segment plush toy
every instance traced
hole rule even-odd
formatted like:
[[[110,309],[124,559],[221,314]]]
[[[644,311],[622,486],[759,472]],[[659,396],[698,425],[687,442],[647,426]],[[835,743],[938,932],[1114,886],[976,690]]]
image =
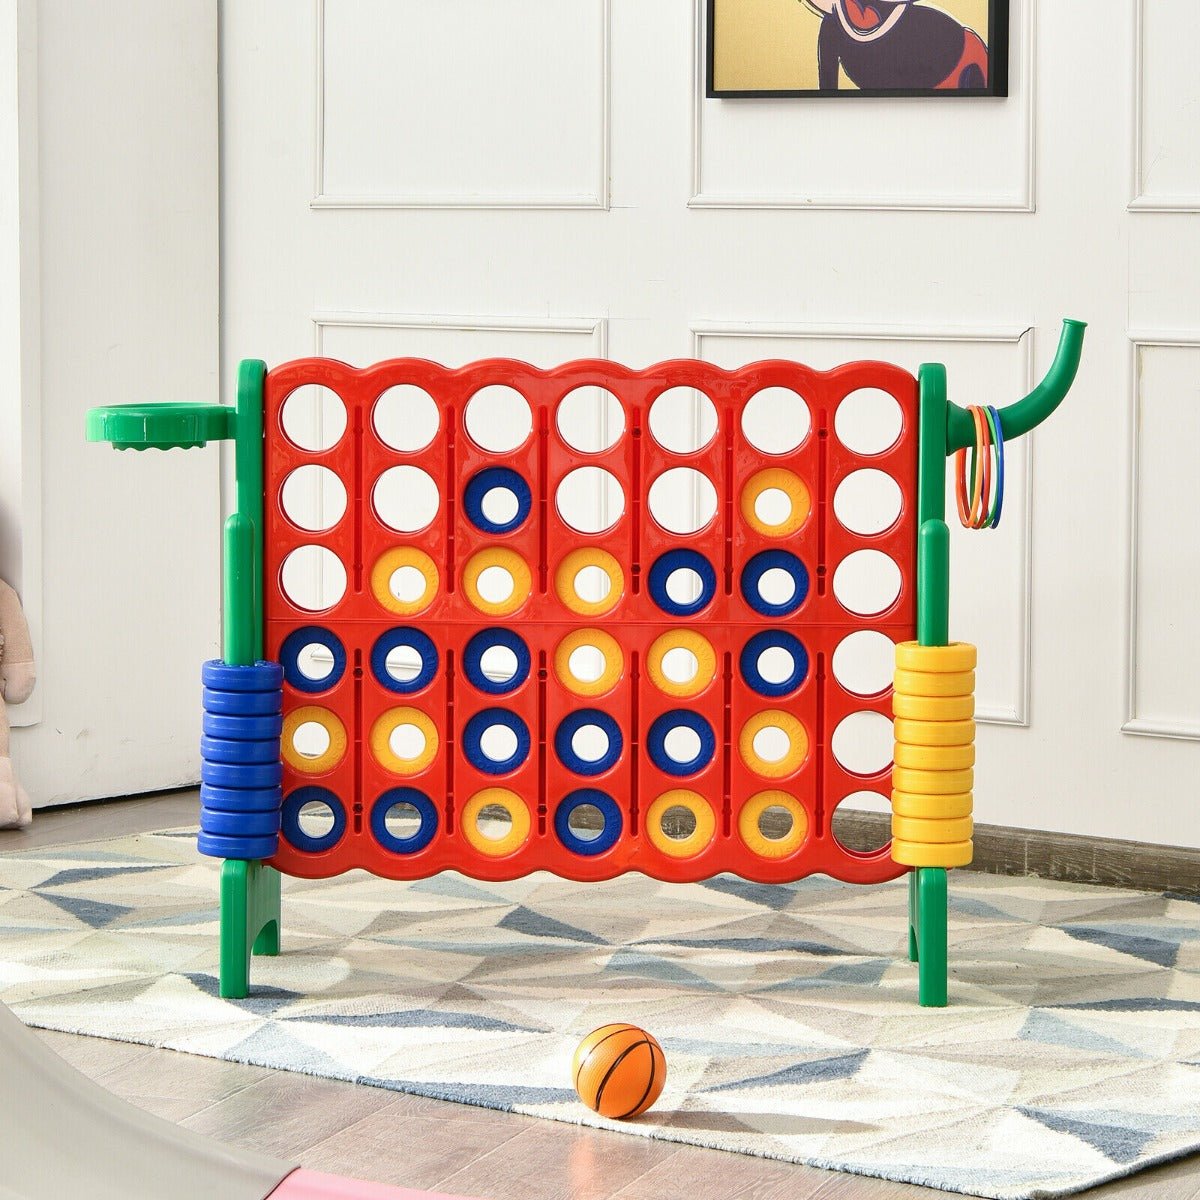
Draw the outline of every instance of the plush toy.
[[[35,683],[35,667],[29,630],[20,599],[12,587],[0,579],[0,693],[6,703],[19,704],[29,698]],[[10,732],[5,705],[0,703],[0,828],[21,828],[31,824],[32,812],[29,798],[17,779],[10,755]]]

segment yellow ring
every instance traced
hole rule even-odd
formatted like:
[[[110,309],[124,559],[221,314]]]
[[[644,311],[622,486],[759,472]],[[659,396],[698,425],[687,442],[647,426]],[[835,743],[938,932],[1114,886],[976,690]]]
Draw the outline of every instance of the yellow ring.
[[[742,840],[751,851],[760,857],[775,859],[785,857],[798,850],[808,835],[808,817],[802,805],[786,791],[772,790],[758,793],[745,803],[738,817],[738,830]],[[792,816],[792,828],[785,837],[777,839],[766,838],[758,825],[764,812],[771,807],[782,807]]]
[[[960,722],[972,720],[974,714],[974,696],[952,697],[932,697],[910,696],[894,692],[892,700],[893,713],[895,717],[924,722]]]
[[[625,584],[624,573],[617,559],[608,552],[598,549],[582,548],[569,553],[558,566],[555,577],[555,589],[560,602],[571,611],[581,615],[593,616],[606,614],[615,608],[623,596]],[[610,590],[603,600],[593,602],[584,600],[578,594],[575,588],[576,577],[585,569],[594,566],[602,570],[609,579]]]
[[[471,846],[480,853],[490,857],[503,857],[516,851],[527,841],[531,827],[531,819],[528,805],[515,793],[505,788],[487,788],[475,794],[462,809],[460,824],[463,834]],[[483,809],[493,804],[506,810],[512,820],[512,829],[502,839],[492,839],[483,835],[478,826],[478,818]]]
[[[402,615],[411,615],[419,613],[426,609],[436,596],[440,581],[438,569],[432,558],[424,552],[412,547],[398,547],[385,552],[376,562],[371,573],[371,587],[376,600],[388,611]],[[405,567],[415,568],[425,579],[426,589],[417,600],[409,602],[399,600],[391,593],[390,582],[395,573]]]
[[[668,695],[684,698],[697,696],[707,688],[716,675],[716,655],[711,643],[701,635],[690,630],[678,629],[663,634],[654,641],[647,654],[646,669],[652,681],[658,689]],[[697,672],[693,679],[683,683],[674,682],[664,673],[663,664],[665,657],[670,651],[681,648],[690,651],[697,660]]]
[[[468,560],[463,573],[463,590],[471,604],[482,613],[497,616],[509,616],[523,606],[532,592],[532,573],[526,561],[514,551],[504,548],[495,548],[479,551]],[[504,601],[494,602],[488,601],[479,591],[478,585],[481,574],[491,568],[499,568],[507,572],[513,581],[513,591]]]
[[[940,867],[947,868],[968,866],[973,859],[973,842],[969,840],[957,843],[915,843],[892,840],[892,857],[894,862],[911,867]]]
[[[895,766],[892,773],[892,785],[897,790],[922,795],[952,795],[971,791],[973,787],[973,769],[942,771],[925,771]]]
[[[894,723],[895,740],[899,743],[924,746],[951,746],[968,745],[974,742],[976,729],[974,720],[930,722],[924,721],[897,719]]]
[[[794,716],[781,710],[764,710],[751,717],[742,728],[739,740],[739,751],[744,762],[752,771],[765,778],[778,779],[792,774],[802,765],[808,753],[809,741],[804,725]],[[789,746],[785,755],[777,761],[767,760],[757,753],[754,746],[755,737],[765,728],[777,728],[782,730],[788,738]]]
[[[956,771],[973,767],[975,763],[975,749],[974,745],[928,747],[897,742],[894,748],[894,762],[897,767],[928,771]]]
[[[933,697],[961,697],[974,693],[975,675],[974,671],[933,673],[909,671],[897,669],[894,674],[894,691],[912,696]]]
[[[811,510],[811,497],[807,487],[800,477],[788,470],[775,467],[759,471],[746,482],[741,494],[741,509],[744,520],[757,532],[768,537],[784,537],[795,533],[806,522]],[[768,524],[759,517],[756,510],[756,503],[762,493],[771,489],[779,490],[787,495],[791,503],[790,512],[783,522],[776,524]]]
[[[604,694],[611,690],[621,678],[624,666],[623,654],[619,645],[611,635],[596,629],[580,629],[562,639],[555,651],[554,661],[555,673],[562,686],[576,695],[592,697]],[[604,671],[596,681],[582,681],[570,671],[570,657],[580,647],[592,647],[599,651],[604,660]]]
[[[893,814],[892,825],[893,838],[908,842],[920,842],[930,844],[941,844],[968,841],[973,837],[973,821],[971,816],[947,819],[909,818]]]
[[[345,728],[339,717],[329,709],[318,706],[304,706],[288,713],[284,720],[281,741],[281,755],[285,763],[295,770],[306,774],[321,774],[334,768],[343,758],[347,745],[347,736]],[[318,724],[325,730],[329,738],[329,746],[319,757],[312,757],[301,754],[295,748],[293,739],[298,727],[308,723]]]
[[[972,671],[976,668],[977,653],[975,646],[967,643],[951,643],[945,646],[922,646],[915,642],[910,641],[897,644],[895,663],[896,669],[928,673],[952,673]]]
[[[950,795],[920,795],[894,790],[891,799],[893,814],[905,817],[934,820],[948,820],[972,815],[973,807],[973,795],[969,792]]]
[[[393,774],[405,776],[415,775],[426,769],[434,760],[439,748],[439,737],[437,729],[433,722],[426,714],[415,708],[406,707],[388,709],[374,723],[369,739],[371,751],[380,765]],[[414,725],[425,737],[425,746],[420,755],[411,759],[405,759],[396,754],[389,743],[394,730],[404,725]]]
[[[685,858],[692,857],[704,850],[712,841],[716,830],[715,815],[709,803],[697,793],[684,789],[674,789],[663,794],[649,806],[646,816],[646,832],[650,842],[661,852],[673,858]],[[668,810],[675,807],[682,807],[692,814],[695,820],[695,829],[686,839],[672,839],[662,830],[662,820]]]

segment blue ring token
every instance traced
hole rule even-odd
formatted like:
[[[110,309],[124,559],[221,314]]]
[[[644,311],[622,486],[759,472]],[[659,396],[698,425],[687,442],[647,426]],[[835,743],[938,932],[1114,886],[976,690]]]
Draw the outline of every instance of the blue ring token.
[[[282,712],[282,688],[264,692],[237,692],[216,690],[206,687],[202,690],[202,706],[205,713],[233,716],[268,716],[277,715]]]
[[[200,741],[200,751],[203,760],[216,763],[241,764],[261,764],[272,763],[280,760],[280,743],[278,738],[261,740],[229,740],[202,735]]]
[[[234,764],[217,762],[201,759],[201,782],[223,787],[255,789],[274,788],[282,783],[283,768],[280,762],[257,764]]]
[[[440,661],[437,649],[432,639],[422,632],[413,628],[404,627],[390,630],[379,637],[372,648],[370,661],[373,675],[380,686],[395,693],[410,694],[423,690],[436,676]],[[420,660],[420,668],[411,680],[398,679],[388,671],[387,658],[397,648],[410,648]]]
[[[211,857],[250,861],[269,859],[275,856],[278,849],[278,836],[250,837],[239,837],[201,832],[196,840],[199,853]]]
[[[281,819],[279,811],[237,812],[209,809],[202,806],[200,812],[200,827],[203,832],[216,835],[242,837],[260,837],[277,835],[280,830]]]
[[[282,643],[279,653],[285,679],[292,688],[304,693],[316,693],[328,691],[339,683],[345,671],[347,660],[345,649],[340,639],[330,631],[319,626],[305,626],[293,631]],[[300,665],[299,657],[303,650],[310,645],[319,645],[328,650],[333,660],[332,669],[326,676],[316,679],[305,674]]]
[[[744,647],[740,657],[740,670],[746,684],[757,694],[767,697],[780,697],[790,694],[800,687],[807,677],[809,668],[809,656],[803,644],[796,636],[781,630],[766,630],[751,637]],[[762,653],[773,648],[783,649],[791,656],[793,663],[792,673],[785,679],[779,682],[768,681],[762,674],[758,664]]]
[[[206,712],[203,715],[203,734],[220,739],[255,741],[280,738],[282,732],[283,720],[282,715],[254,716],[232,716]]]
[[[620,810],[612,798],[599,789],[585,788],[571,792],[560,804],[555,813],[554,823],[556,833],[561,843],[573,853],[584,856],[593,856],[601,854],[612,848],[620,838],[623,826],[623,818]],[[570,824],[571,817],[576,810],[586,805],[596,808],[603,818],[603,827],[596,838],[584,839],[572,831]]]
[[[648,578],[648,586],[652,599],[661,610],[673,616],[692,616],[709,605],[715,596],[717,580],[716,572],[709,560],[697,551],[689,549],[674,549],[664,553],[652,565]],[[696,573],[702,583],[699,597],[694,601],[683,603],[673,600],[669,594],[667,586],[670,577],[679,570],[690,570]]]
[[[531,666],[531,655],[526,643],[516,634],[504,628],[498,627],[483,630],[472,637],[463,651],[463,669],[470,683],[479,691],[492,695],[504,695],[515,691],[525,683],[529,675]],[[487,651],[496,647],[508,649],[516,658],[516,670],[512,677],[506,680],[492,680],[485,674],[482,664],[483,657]]]
[[[256,789],[220,787],[202,783],[200,790],[200,800],[203,807],[226,812],[277,811],[282,803],[283,796],[281,787]]]
[[[596,709],[584,709],[574,711],[564,718],[557,728],[554,739],[555,751],[561,762],[573,773],[584,776],[594,776],[602,774],[617,764],[623,751],[623,739],[618,723],[611,716]],[[590,726],[598,727],[607,737],[607,747],[602,757],[594,760],[585,759],[574,751],[573,739],[580,730]]]
[[[675,709],[660,715],[652,724],[648,732],[646,741],[647,751],[654,765],[662,772],[679,777],[693,775],[710,764],[716,752],[716,738],[711,725],[703,716],[685,709]],[[685,728],[695,733],[700,740],[700,749],[690,761],[680,761],[670,756],[666,747],[666,738],[675,728]]]
[[[524,720],[510,711],[499,708],[488,708],[474,715],[467,723],[462,732],[461,743],[464,754],[473,767],[488,774],[495,775],[505,774],[519,766],[528,758],[531,744],[530,732]],[[504,760],[497,760],[490,757],[483,751],[482,738],[487,730],[497,726],[506,728],[515,735],[517,745],[512,754]]]
[[[438,825],[438,813],[431,800],[422,792],[413,788],[402,787],[391,789],[380,796],[372,808],[370,819],[371,831],[377,842],[386,849],[394,853],[406,855],[416,853],[426,848],[435,836]],[[420,819],[420,823],[416,831],[408,838],[398,838],[388,830],[386,820],[388,813],[398,805],[407,805],[415,809]]]
[[[741,587],[744,600],[757,613],[764,616],[778,617],[790,615],[799,609],[807,597],[809,586],[808,572],[801,560],[793,554],[782,550],[773,549],[758,553],[750,559],[743,569]],[[785,602],[773,603],[766,600],[761,594],[760,585],[763,576],[769,571],[777,569],[783,571],[791,577],[794,587],[793,595]]]
[[[205,687],[228,692],[267,692],[281,687],[283,680],[283,670],[279,663],[261,660],[251,665],[231,665],[219,660],[209,660],[202,665],[202,682]]]
[[[532,507],[531,490],[526,480],[513,469],[502,467],[489,467],[480,471],[469,480],[464,491],[463,506],[468,519],[482,532],[493,535],[503,535],[518,529],[527,519]],[[509,521],[501,523],[492,521],[486,516],[483,506],[486,496],[497,489],[510,493],[516,501],[517,511]]]
[[[333,848],[341,839],[345,831],[347,822],[345,810],[340,800],[328,789],[315,786],[303,786],[290,793],[283,805],[281,816],[281,830],[288,843],[300,851],[308,853],[319,853]],[[333,819],[331,830],[322,837],[315,837],[305,833],[300,824],[300,814],[305,805],[314,802],[328,806]]]

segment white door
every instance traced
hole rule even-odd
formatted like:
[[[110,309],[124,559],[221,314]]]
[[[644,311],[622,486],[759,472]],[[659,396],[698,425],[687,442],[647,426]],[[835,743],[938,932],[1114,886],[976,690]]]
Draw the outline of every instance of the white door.
[[[1011,451],[1008,512],[1000,532],[955,536],[952,634],[980,644],[977,817],[983,822],[1200,846],[1200,817],[1180,791],[1200,761],[1200,649],[1193,604],[1200,557],[1189,514],[1200,344],[1200,294],[1192,287],[1200,255],[1200,159],[1187,113],[1200,97],[1182,29],[1197,29],[1185,0],[1088,7],[1012,0],[1010,97],[980,101],[705,100],[703,0],[322,0],[305,6],[246,0],[224,11],[225,380],[247,354],[276,362],[318,351],[358,363],[416,354],[456,363],[495,353],[544,363],[600,353],[635,366],[694,353],[728,366],[771,355],[827,366],[857,358],[946,361],[957,402],[1005,404],[1025,393],[1050,362],[1063,315],[1090,321],[1083,368],[1069,401],[1044,429]]]

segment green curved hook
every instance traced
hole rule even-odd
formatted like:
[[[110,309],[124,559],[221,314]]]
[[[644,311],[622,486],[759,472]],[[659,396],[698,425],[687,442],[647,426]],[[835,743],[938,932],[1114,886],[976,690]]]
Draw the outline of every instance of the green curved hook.
[[[1002,409],[999,414],[1002,433],[1006,441],[1020,437],[1034,428],[1050,416],[1066,396],[1075,378],[1080,360],[1086,322],[1065,318],[1055,359],[1041,383],[1024,398]],[[974,423],[968,412],[954,404],[949,404],[947,414],[947,455],[974,443],[975,436]]]

